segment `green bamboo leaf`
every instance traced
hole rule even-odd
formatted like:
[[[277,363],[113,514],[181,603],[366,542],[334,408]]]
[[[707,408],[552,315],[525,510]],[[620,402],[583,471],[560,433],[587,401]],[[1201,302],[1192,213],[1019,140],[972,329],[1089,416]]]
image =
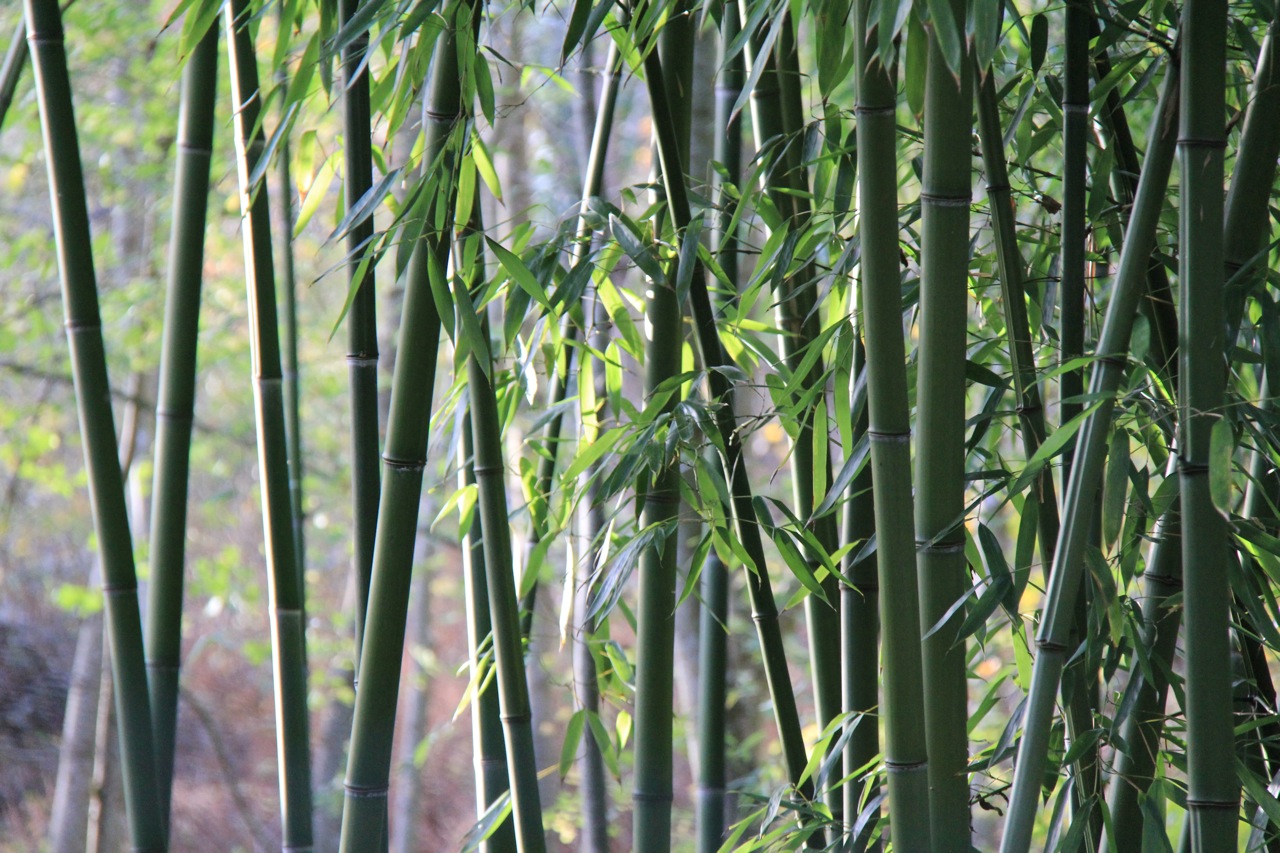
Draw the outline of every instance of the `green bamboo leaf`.
[[[997,584],[1006,578],[1009,582],[1006,595],[1000,602],[1005,608],[1011,619],[1017,620],[1017,588],[998,539],[985,523],[979,522],[978,529],[978,542],[988,576]]]
[[[951,73],[958,78],[964,58],[964,47],[960,27],[957,22],[949,0],[926,0],[931,26],[939,48]],[[994,6],[994,1],[987,4]]]
[[[475,161],[475,165],[481,177],[489,191],[499,203],[503,203],[503,196],[499,179],[490,153],[480,136],[476,135],[472,139],[472,155]]]
[[[644,245],[631,229],[616,216],[611,214],[609,218],[610,231],[614,238],[637,266],[651,279],[656,283],[663,283],[667,280],[661,265],[656,257],[648,246]]]
[[[586,721],[586,716],[589,712],[585,709],[580,709],[572,715],[566,729],[559,762],[559,774],[562,780],[567,776],[575,761]]]
[[[1038,13],[1033,17],[1030,32],[1030,67],[1033,76],[1038,74],[1042,66],[1047,52],[1048,40],[1048,21],[1044,13]]]
[[[967,33],[972,43],[979,76],[986,76],[999,40],[1001,0],[968,0]]]
[[[510,277],[541,306],[550,313],[553,309],[544,288],[521,259],[516,255],[496,241],[486,235],[486,242]]]
[[[480,848],[481,844],[490,838],[498,828],[507,820],[511,813],[512,807],[510,792],[506,791],[501,794],[489,807],[481,818],[464,836],[462,840],[462,853],[472,853]]]
[[[473,63],[476,88],[476,95],[480,105],[482,113],[491,126],[494,124],[496,115],[495,94],[489,63],[483,51],[478,50],[474,55]]]
[[[920,116],[923,112],[925,83],[928,57],[928,36],[918,16],[913,14],[909,18],[907,29],[907,40],[905,64],[905,92],[909,108],[916,117]]]
[[[1209,463],[1209,481],[1211,497],[1216,508],[1225,516],[1229,517],[1232,507],[1232,459],[1234,452],[1234,435],[1231,422],[1225,418],[1219,418],[1212,427]]]
[[[1081,428],[1091,415],[1102,405],[1105,400],[1097,400],[1066,424],[1062,425],[1050,435],[1040,447],[1021,473],[1008,490],[1008,494],[1017,494],[1030,484],[1049,460],[1063,451],[1066,445]]]
[[[1102,526],[1103,542],[1108,549],[1113,549],[1122,527],[1129,479],[1130,457],[1130,444],[1128,431],[1118,427],[1113,434],[1105,472],[1102,511]]]

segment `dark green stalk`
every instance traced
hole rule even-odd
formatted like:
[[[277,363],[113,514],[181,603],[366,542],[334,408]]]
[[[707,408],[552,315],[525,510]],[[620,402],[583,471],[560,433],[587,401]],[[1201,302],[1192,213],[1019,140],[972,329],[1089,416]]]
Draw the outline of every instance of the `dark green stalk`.
[[[279,290],[283,302],[281,311],[282,367],[286,438],[293,529],[300,584],[305,586],[306,557],[305,552],[305,506],[303,489],[304,467],[301,433],[296,282],[293,243],[294,216],[293,211],[293,185],[290,172],[291,157],[289,140],[287,132],[279,143],[277,168],[280,185],[279,213],[283,228],[281,241]],[[287,68],[277,69],[277,83],[282,86],[286,84]],[[286,26],[284,4],[282,4],[280,26]]]
[[[646,853],[671,849],[674,637],[676,598],[676,545],[673,535],[680,504],[678,459],[666,459],[643,487],[643,527],[662,531],[640,559],[639,576],[635,710],[635,778],[633,790],[633,848]],[[677,89],[661,114],[654,106],[654,125],[669,124],[665,134],[676,143],[671,157],[660,156],[662,177],[667,186],[684,184],[683,156],[688,152],[688,76],[680,73],[686,59],[691,67],[693,25],[687,13],[669,20],[660,35],[659,51],[649,54],[680,57],[675,70],[669,74],[661,60],[655,63],[665,88],[669,78]],[[645,313],[649,339],[645,359],[645,395],[650,397],[663,382],[680,372],[683,333],[682,310],[675,288],[675,266],[663,280],[650,281]],[[670,414],[677,400],[670,397],[659,414]]]
[[[312,843],[312,823],[304,601],[293,537],[293,511],[289,487],[281,365],[267,186],[252,187],[249,180],[264,153],[265,137],[259,122],[262,101],[247,1],[233,0],[225,9],[234,118],[237,172],[239,177],[249,307],[259,461],[271,618],[283,843],[286,849],[308,850]]]
[[[1085,281],[1087,180],[1086,176],[1087,138],[1089,131],[1089,11],[1084,0],[1067,0],[1065,7],[1065,35],[1063,115],[1063,134],[1062,219],[1060,239],[1060,271],[1061,307],[1059,336],[1061,361],[1066,362],[1084,355],[1085,319],[1084,315]],[[1066,424],[1083,409],[1077,398],[1084,393],[1084,368],[1063,372],[1060,380],[1061,421]],[[1064,455],[1064,478],[1069,479],[1072,452],[1069,448]]]
[[[25,19],[20,18],[0,67],[0,128],[2,128],[9,109],[12,105],[22,73],[29,53],[26,41],[27,36]]]
[[[507,508],[501,419],[491,378],[494,365],[481,363],[490,356],[473,348],[467,363],[474,469],[478,492],[476,508],[484,533],[482,543],[491,621],[491,633],[511,795],[517,849],[524,853],[535,853],[546,850],[532,724],[519,621],[518,598],[512,568],[511,535]],[[478,248],[471,269],[461,269],[457,287],[469,287],[475,295],[484,281],[483,256]],[[455,263],[467,256],[465,251],[455,251]],[[480,241],[478,233],[468,239]],[[478,200],[472,211],[479,212]]]
[[[1099,358],[1094,367],[1088,392],[1097,407],[1087,418],[1077,437],[1075,460],[1066,490],[1063,527],[1054,554],[1041,625],[1037,636],[1038,654],[1024,716],[1024,731],[1015,766],[1015,777],[1001,851],[1010,853],[1029,849],[1047,756],[1052,715],[1063,666],[1073,650],[1067,641],[1076,617],[1076,601],[1084,568],[1084,551],[1093,519],[1116,395],[1127,366],[1127,354],[1135,313],[1144,292],[1147,269],[1173,161],[1178,84],[1178,74],[1167,73],[1148,144],[1146,161],[1135,200],[1108,309],[1097,349]]]
[[[857,132],[859,229],[861,242],[860,289],[867,362],[867,413],[877,541],[876,560],[879,585],[882,659],[893,664],[884,668],[881,708],[885,722],[884,748],[891,827],[896,849],[919,851],[930,849],[929,823],[919,811],[929,799],[928,754],[926,749],[920,618],[913,523],[914,509],[911,483],[910,420],[902,327],[902,294],[898,223],[896,153],[896,88],[892,72],[877,58],[878,33],[868,18],[871,0],[859,0],[855,6],[855,68],[858,75]]]
[[[197,45],[184,68],[178,130],[178,149],[157,410],[156,457],[152,495],[151,574],[147,608],[147,666],[161,813],[168,826],[173,772],[181,651],[181,629],[188,490],[189,455],[193,418],[200,301],[216,90],[218,27],[213,24]]]
[[[877,781],[874,767],[861,776],[858,771],[871,764],[880,753],[878,725],[879,687],[879,583],[874,555],[859,558],[862,548],[875,532],[872,469],[868,466],[853,481],[849,488],[844,518],[844,542],[853,546],[843,560],[842,571],[852,584],[841,584],[842,708],[845,713],[859,715],[848,724],[854,727],[845,750],[843,768],[848,779],[843,788],[845,834],[851,833],[858,819],[862,800],[874,797],[879,791],[869,789]],[[858,835],[848,840],[852,851],[878,850],[881,844],[870,842],[876,822],[868,820]],[[855,337],[853,367],[849,381],[853,386],[865,374],[866,357],[862,342]],[[865,408],[853,427],[854,447],[859,444],[869,429]]]
[[[1227,531],[1224,519],[1212,501],[1209,482],[1210,435],[1224,402],[1225,376],[1222,368],[1224,307],[1223,194],[1225,131],[1225,56],[1227,5],[1223,0],[1187,0],[1182,17],[1183,50],[1181,112],[1178,147],[1182,186],[1179,240],[1181,386],[1179,390],[1180,482],[1183,499],[1183,537],[1188,783],[1188,802],[1192,850],[1202,853],[1236,848],[1240,785],[1234,766],[1223,757],[1234,754]]]
[[[726,508],[734,519],[735,531],[751,563],[746,572],[747,590],[765,668],[765,675],[788,776],[802,798],[813,798],[812,781],[799,782],[808,761],[787,663],[758,522],[755,518],[751,485],[743,460],[741,438],[736,421],[733,387],[720,369],[731,365],[720,342],[706,281],[695,271],[690,284],[690,298],[696,334],[713,401],[719,402],[714,415],[723,450],[723,473],[731,491],[731,505]],[[691,221],[691,209],[681,170],[677,143],[671,122],[658,119],[654,124],[668,205],[679,235]],[[666,116],[667,102],[660,58],[652,50],[645,56],[645,80],[655,116]]]
[[[773,167],[766,175],[765,188],[792,235],[803,235],[812,217],[808,200],[808,177],[800,156],[804,128],[801,114],[799,72],[793,24],[788,12],[773,50],[766,52],[764,25],[748,40],[748,64],[766,64],[751,95],[751,116],[758,150],[772,144],[776,146]],[[828,601],[812,595],[804,599],[811,666],[819,726],[824,728],[840,713],[841,687],[837,579],[829,576],[823,583]],[[801,369],[812,342],[819,337],[821,316],[816,307],[816,273],[813,265],[805,263],[797,274],[783,276],[777,295],[777,311],[784,361],[792,373]],[[803,519],[811,518],[818,500],[829,490],[830,482],[815,482],[817,459],[830,456],[826,438],[815,434],[816,407],[826,405],[825,395],[817,395],[814,402],[795,414],[798,432],[793,442],[793,490],[796,515]],[[829,514],[812,522],[816,539],[828,555],[836,551],[838,535],[835,515]],[[806,391],[824,380],[823,359],[817,358],[798,385]],[[842,819],[843,800],[832,790],[826,792],[828,806],[838,824]],[[805,555],[811,571],[817,573],[822,567],[821,555],[811,552]],[[830,474],[829,457],[822,469]]]
[[[433,398],[441,324],[432,290],[432,280],[442,287],[449,254],[456,195],[457,146],[451,138],[457,125],[464,119],[460,95],[455,28],[470,20],[470,4],[455,1],[444,10],[448,25],[438,37],[424,111],[424,172],[432,169],[440,182],[424,205],[424,228],[410,259],[406,279],[383,460],[377,533],[346,778],[341,844],[343,853],[361,850],[383,831],[392,754],[393,718],[398,693],[414,549]]]
[[[575,579],[573,667],[575,692],[579,709],[598,715],[600,704],[596,661],[593,646],[597,641],[602,627],[594,617],[588,616],[594,603],[593,571],[606,547],[605,538],[608,534],[608,525],[598,477],[592,477],[586,507],[586,553],[579,556]],[[584,732],[578,758],[581,777],[580,784],[582,801],[583,835],[580,849],[586,853],[609,853],[608,825],[607,778],[600,746],[589,732]],[[602,300],[592,299],[594,320],[589,344],[600,353],[608,344],[611,322]],[[593,413],[597,424],[604,417],[605,398],[605,365],[597,359],[593,361],[593,377],[599,408]]]
[[[699,653],[698,746],[697,833],[699,853],[715,853],[723,843],[726,821],[725,715],[728,606],[728,568],[713,552],[703,564],[700,585],[703,610],[700,626]],[[717,205],[714,244],[717,259],[729,282],[736,287],[738,279],[738,242],[730,227],[733,221],[732,199],[723,184],[738,184],[741,172],[741,127],[739,114],[731,113],[744,83],[744,63],[740,52],[727,58],[727,49],[740,33],[739,9],[735,2],[724,2],[721,7],[719,76],[716,85],[716,133],[714,157],[724,170],[723,178],[718,171],[713,176],[714,197]]]
[[[1182,562],[1180,524],[1180,501],[1176,501],[1157,522],[1152,546],[1143,575],[1143,639],[1150,665],[1150,679],[1135,661],[1129,689],[1139,693],[1122,725],[1107,802],[1111,820],[1100,849],[1119,851],[1141,849],[1145,819],[1139,801],[1153,783],[1164,725],[1169,672],[1173,661],[1182,611],[1170,603],[1171,597],[1182,592]]]
[[[357,580],[356,631],[357,671],[364,632],[379,505],[379,438],[377,384],[378,357],[374,263],[360,267],[374,237],[374,219],[372,214],[351,225],[346,235],[348,282],[353,295],[347,319],[349,376],[351,385],[354,547],[354,567]],[[367,70],[368,32],[363,32],[342,50],[343,90],[343,121],[346,210],[352,210],[372,187],[373,179],[369,76]],[[339,0],[339,18],[344,27],[357,12],[363,0]]]
[[[492,685],[471,698],[472,733],[478,818],[482,816],[492,804],[509,790],[507,759],[497,689]],[[478,672],[482,656],[480,648],[492,634],[483,539],[483,523],[478,513],[473,513],[471,525],[463,536],[462,547],[464,588],[467,605],[467,629],[472,678]],[[460,421],[463,458],[459,476],[462,486],[475,486],[474,449],[470,414],[466,413]],[[516,849],[514,822],[505,819],[481,848],[486,853],[505,853]],[[477,689],[482,682],[475,682]]]
[[[90,231],[58,0],[25,0],[24,9],[41,118],[68,342],[103,584],[127,815],[132,848],[139,851],[165,851],[164,815],[160,809],[136,575],[110,396],[103,391],[110,388],[92,257]]]
[[[1148,295],[1139,306],[1150,322],[1151,334],[1149,356],[1162,380],[1171,391],[1177,387],[1177,319],[1172,292],[1164,264],[1153,256],[1149,262],[1147,276]],[[1108,94],[1099,115],[1110,139],[1119,168],[1112,173],[1121,189],[1120,196],[1124,205],[1121,218],[1122,227],[1127,227],[1128,212],[1134,202],[1141,173],[1141,164],[1124,108],[1120,92],[1113,88]],[[1106,79],[1113,69],[1106,49],[1098,48],[1094,53],[1095,77],[1100,80]],[[1098,17],[1089,16],[1090,38],[1099,36]]]
[[[924,711],[928,756],[930,832],[934,851],[970,850],[967,727],[967,688],[964,641],[958,632],[965,614],[952,606],[970,590],[964,553],[964,533],[957,523],[964,510],[966,317],[971,169],[970,157],[956,155],[969,149],[972,125],[972,64],[964,61],[957,77],[947,66],[939,40],[931,29],[924,106],[924,167],[921,193],[922,223],[917,415],[915,536],[922,627],[929,633],[921,642],[924,678]],[[964,2],[951,3],[957,21],[965,20]]]

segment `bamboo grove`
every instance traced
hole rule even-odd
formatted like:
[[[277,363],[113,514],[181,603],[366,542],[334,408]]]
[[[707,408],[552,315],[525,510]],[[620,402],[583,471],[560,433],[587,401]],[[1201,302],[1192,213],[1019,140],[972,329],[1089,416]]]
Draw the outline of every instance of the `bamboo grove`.
[[[168,850],[175,762],[192,442],[211,170],[236,173],[252,373],[242,388],[255,418],[283,850],[387,850],[397,710],[416,551],[427,528],[455,535],[469,650],[459,667],[475,765],[474,827],[458,848],[539,851],[569,842],[583,850],[1215,851],[1280,849],[1280,713],[1271,672],[1280,651],[1280,433],[1269,393],[1280,368],[1273,188],[1280,143],[1276,2],[857,0],[571,0],[506,6],[469,0],[177,0],[156,42],[183,57],[160,365],[148,595],[141,605],[120,465],[67,51],[79,37],[56,0],[26,0],[0,77],[0,121],[38,106],[69,348],[109,634],[130,836],[135,850]],[[309,682],[322,666],[306,644],[310,620],[336,618],[308,589],[306,378],[298,367],[298,301],[314,297],[294,276],[291,239],[318,227],[344,297],[328,307],[332,358],[347,363],[344,482],[351,504],[348,678],[354,693],[336,838],[319,838]],[[582,102],[581,174],[555,175],[571,206],[518,209],[502,184],[526,165],[503,150],[504,82],[535,71]],[[547,721],[533,698],[535,632],[557,631],[572,660],[558,681],[573,708]],[[555,31],[559,54],[545,65],[500,51],[495,32],[521,17]],[[681,613],[693,614],[697,691],[675,691]],[[339,140],[324,183],[295,152],[319,128]],[[567,779],[573,831],[550,833],[546,775]],[[747,674],[760,701],[736,704],[733,676]],[[650,174],[623,184],[619,157],[644,163]],[[731,715],[757,737],[743,750]]]

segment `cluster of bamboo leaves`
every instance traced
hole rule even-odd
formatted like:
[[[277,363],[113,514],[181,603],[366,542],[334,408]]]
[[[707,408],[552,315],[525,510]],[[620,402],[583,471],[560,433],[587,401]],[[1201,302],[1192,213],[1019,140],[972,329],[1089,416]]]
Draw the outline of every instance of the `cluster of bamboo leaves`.
[[[383,847],[409,589],[432,433],[451,430],[457,452],[443,506],[462,520],[477,821],[470,843],[493,850],[546,848],[538,775],[555,757],[536,755],[525,653],[536,597],[561,594],[562,636],[573,645],[574,702],[558,770],[578,775],[583,849],[606,850],[624,782],[635,850],[670,849],[676,796],[673,660],[676,609],[701,608],[697,849],[967,850],[1001,841],[1001,849],[1219,851],[1280,845],[1280,758],[1271,659],[1280,648],[1280,480],[1267,374],[1280,369],[1280,319],[1272,293],[1272,189],[1280,141],[1272,2],[1067,0],[1061,4],[904,0],[654,0],[498,8],[472,0],[182,0],[168,33],[186,59],[161,389],[152,585],[144,640],[120,479],[58,2],[24,0],[47,151],[71,351],[108,608],[132,835],[137,849],[164,850],[174,750],[187,468],[209,150],[233,149],[240,184],[272,633],[284,846],[312,844],[299,393],[291,273],[276,284],[269,192],[281,191],[295,233],[318,214],[323,188],[291,210],[289,143],[340,103],[343,150],[316,173],[344,181],[332,245],[350,285],[333,328],[348,327],[357,682],[340,832],[344,852]],[[504,203],[493,143],[496,80],[519,69],[485,41],[497,16],[562,15],[562,68],[607,42],[581,203],[548,227],[512,210],[498,227],[483,220]],[[725,660],[732,647],[747,648],[769,696],[757,725],[772,732],[743,806],[727,811]],[[653,177],[646,186],[608,187],[607,150],[630,144],[613,123],[619,87],[639,87],[651,112]],[[693,55],[717,49],[714,159],[692,163]],[[386,431],[379,430],[377,288],[402,285]],[[219,28],[227,59],[235,131],[213,144]],[[700,530],[686,566],[678,565],[677,535],[691,521]],[[760,453],[769,425],[782,427],[784,451]],[[392,160],[391,138],[415,139],[405,163]],[[755,635],[729,630],[745,606]]]

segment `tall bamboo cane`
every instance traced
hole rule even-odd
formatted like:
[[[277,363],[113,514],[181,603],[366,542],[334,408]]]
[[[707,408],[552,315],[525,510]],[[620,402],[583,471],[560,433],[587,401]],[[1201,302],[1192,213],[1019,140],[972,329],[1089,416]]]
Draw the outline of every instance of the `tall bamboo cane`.
[[[473,348],[466,367],[474,454],[474,470],[478,491],[476,508],[482,522],[485,576],[490,608],[491,631],[517,848],[522,853],[539,853],[545,846],[532,724],[519,621],[518,600],[512,568],[511,535],[507,508],[501,422],[492,381],[493,366],[482,364],[481,359],[490,357]],[[476,294],[484,280],[483,255],[477,250],[473,268],[459,270],[459,287],[469,287]],[[455,262],[466,253],[457,251]],[[469,237],[479,242],[480,233]]]
[[[1173,117],[1177,108],[1178,75],[1171,70],[1166,76],[1149,139],[1146,160],[1132,210],[1120,262],[1097,350],[1099,357],[1094,366],[1089,389],[1090,396],[1098,401],[1077,435],[1076,454],[1063,505],[1063,527],[1054,554],[1041,625],[1037,635],[1038,653],[1024,715],[1024,731],[1017,755],[1013,787],[1001,852],[1012,853],[1029,849],[1044,771],[1053,707],[1063,666],[1070,651],[1067,640],[1075,618],[1075,604],[1084,570],[1084,549],[1093,517],[1094,497],[1100,484],[1115,395],[1128,363],[1126,358],[1134,317],[1144,290],[1145,279],[1173,159],[1175,134]]]
[[[675,538],[666,534],[674,528],[680,504],[678,459],[669,459],[643,486],[643,526],[663,531],[642,556],[639,569],[635,711],[635,779],[633,789],[633,847],[641,852],[669,850],[671,844],[674,637],[677,575]],[[684,336],[681,306],[675,290],[675,266],[662,280],[650,280],[645,312],[649,340],[646,348],[644,388],[646,397],[654,394],[660,385],[680,371]],[[654,112],[654,125],[669,124],[666,134],[676,142],[674,158],[659,157],[664,184],[684,184],[682,153],[688,151],[688,100],[692,92],[673,93],[668,89],[667,113]],[[667,22],[659,43],[660,54],[691,53],[693,47],[691,23],[687,11]],[[664,62],[656,63],[664,87],[688,80],[677,70],[668,76]],[[671,396],[659,414],[670,414],[677,401]]]
[[[714,415],[721,443],[723,474],[731,492],[727,511],[733,517],[736,534],[750,563],[746,573],[747,591],[763,659],[767,684],[788,777],[803,799],[813,798],[812,780],[800,781],[806,765],[806,750],[787,663],[759,527],[754,514],[752,489],[743,459],[741,436],[737,427],[734,403],[734,388],[721,370],[731,364],[722,347],[706,282],[696,271],[691,279],[689,296],[699,348],[708,376],[711,399],[718,402]],[[657,120],[654,126],[668,204],[679,234],[691,220],[691,210],[679,163],[678,145],[671,122]],[[654,114],[665,115],[667,102],[660,59],[654,50],[645,55],[645,81]],[[819,842],[816,835],[809,838],[811,846]]]
[[[178,131],[178,148],[166,302],[157,408],[156,460],[152,495],[151,586],[147,602],[147,665],[161,812],[167,825],[171,795],[177,715],[188,490],[189,453],[193,418],[197,343],[216,88],[218,28],[215,23],[200,40],[184,68]]]
[[[725,760],[725,719],[728,601],[728,569],[715,553],[711,553],[703,564],[700,585],[703,611],[699,629],[698,769],[697,814],[698,853],[712,853],[721,847],[725,830],[726,765]],[[741,28],[738,4],[730,0],[721,5],[719,76],[716,83],[715,158],[725,171],[723,177],[717,172],[713,180],[714,197],[718,206],[714,239],[717,259],[728,281],[736,287],[738,280],[738,242],[732,230],[733,217],[732,200],[724,185],[739,183],[741,171],[741,125],[739,115],[732,112],[745,80],[742,54],[727,55]]]
[[[393,729],[387,718],[394,715],[403,652],[410,580],[428,438],[441,325],[432,286],[444,287],[456,194],[457,148],[453,130],[464,119],[459,83],[456,26],[469,26],[472,6],[463,0],[455,0],[443,11],[447,25],[438,37],[424,110],[425,142],[423,158],[424,170],[434,170],[438,180],[434,196],[424,207],[424,226],[406,270],[405,292],[393,380],[380,491],[378,523],[345,787],[341,845],[342,853],[354,853],[382,832],[389,782]]]
[[[288,132],[282,135],[278,149],[277,173],[280,186],[278,214],[283,227],[281,238],[279,288],[281,299],[281,333],[283,337],[281,352],[286,441],[294,538],[300,584],[305,585],[305,506],[303,490],[304,469],[301,430],[298,348],[297,297],[293,242],[294,217],[293,210],[293,184],[290,171],[291,158]],[[276,69],[276,83],[282,87],[287,85],[288,71],[286,65]],[[287,6],[281,3],[279,26],[284,29],[290,25]],[[288,107],[282,109],[282,121],[286,121]]]
[[[472,742],[478,818],[509,790],[506,748],[503,739],[501,715],[497,690],[491,686],[471,698]],[[478,513],[473,513],[471,524],[462,541],[464,592],[467,605],[467,631],[472,679],[476,679],[482,656],[480,650],[492,632],[483,542],[483,522]],[[474,444],[469,412],[460,419],[461,445],[460,486],[474,486],[476,482],[474,467]],[[481,848],[484,853],[506,853],[516,849],[513,821],[504,820]]]
[[[357,672],[364,633],[379,503],[379,437],[377,387],[378,357],[374,263],[361,264],[375,234],[373,213],[352,224],[347,233],[347,264],[349,287],[354,292],[348,314],[348,361],[351,388],[354,546],[354,565],[357,581],[356,630]],[[342,51],[344,161],[346,210],[353,210],[373,184],[369,78],[367,65],[368,31],[354,38]],[[362,0],[340,0],[338,17],[345,27],[362,6]]]
[[[799,73],[794,28],[788,12],[771,51],[762,24],[747,43],[747,65],[753,69],[758,62],[764,65],[751,97],[751,115],[757,150],[774,144],[776,153],[764,186],[792,234],[801,235],[811,220],[808,179],[801,155],[802,124]],[[805,598],[811,669],[819,725],[824,727],[839,714],[841,683],[837,583],[833,576],[823,583],[829,601],[811,595]],[[820,335],[820,312],[816,311],[816,275],[812,264],[804,264],[798,274],[782,276],[777,298],[777,321],[782,334],[783,359],[793,373],[804,366],[809,345]],[[828,490],[831,482],[816,482],[817,461],[830,455],[826,437],[815,435],[816,407],[826,405],[825,395],[818,395],[815,402],[797,415],[797,433],[793,443],[793,492],[797,517],[810,519],[817,503]],[[813,522],[815,538],[829,555],[836,550],[838,534],[835,516],[828,514]],[[803,389],[811,389],[824,376],[823,359],[817,358],[798,384]],[[844,805],[839,794],[828,790],[827,804],[838,822]],[[822,566],[821,556],[811,551],[805,556],[815,574]],[[830,472],[829,462],[821,470]]]
[[[304,610],[304,596],[293,536],[293,507],[289,488],[281,362],[270,229],[269,203],[266,186],[252,187],[250,179],[264,153],[265,135],[259,123],[262,100],[252,36],[249,4],[243,0],[232,0],[225,11],[234,113],[235,141],[246,263],[259,459],[272,631],[273,668],[283,840],[286,849],[308,850],[312,843],[311,780]]]
[[[910,422],[902,325],[902,295],[898,223],[896,156],[896,89],[892,72],[877,56],[878,34],[870,18],[871,0],[860,0],[855,6],[855,41],[858,88],[857,116],[859,229],[862,249],[860,278],[863,330],[866,343],[868,431],[874,498],[883,660],[893,665],[884,667],[881,707],[885,723],[884,748],[891,827],[895,847],[905,850],[929,850],[929,824],[918,811],[930,799],[923,699],[923,665],[920,649],[921,625],[915,557],[910,447]]]
[[[928,759],[930,831],[934,850],[969,851],[969,811],[965,642],[958,632],[964,613],[953,607],[970,589],[964,553],[964,535],[957,522],[964,510],[966,318],[971,158],[957,154],[971,148],[972,112],[972,64],[963,61],[957,76],[947,66],[938,34],[930,29],[924,105],[924,170],[920,197],[922,210],[919,344],[917,392],[916,497],[915,528],[922,628],[928,632],[922,642],[925,717]],[[965,20],[964,2],[951,3],[956,22]]]
[[[1236,848],[1240,784],[1232,763],[1222,758],[1234,752],[1231,687],[1227,529],[1210,493],[1210,435],[1224,400],[1223,341],[1223,168],[1227,4],[1221,0],[1188,0],[1183,10],[1182,104],[1178,143],[1182,188],[1179,223],[1180,337],[1181,378],[1179,414],[1180,449],[1179,476],[1183,500],[1182,530],[1183,534],[1188,784],[1188,802],[1192,850],[1198,853]]]
[[[41,118],[68,341],[103,583],[126,804],[132,846],[139,851],[165,851],[164,819],[157,788],[153,738],[132,545],[117,447],[92,255],[90,231],[58,0],[25,0],[24,10]]]

